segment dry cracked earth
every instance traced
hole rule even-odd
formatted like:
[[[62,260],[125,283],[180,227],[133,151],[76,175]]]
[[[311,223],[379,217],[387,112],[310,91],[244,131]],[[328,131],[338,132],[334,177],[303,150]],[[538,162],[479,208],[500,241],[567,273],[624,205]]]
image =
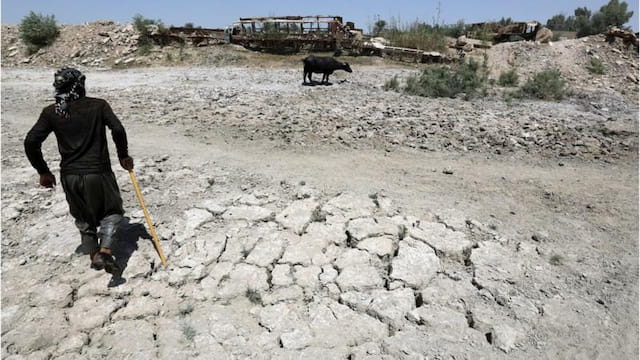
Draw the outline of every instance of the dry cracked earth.
[[[22,139],[51,97],[52,68],[15,68],[2,70],[2,359],[614,359],[638,357],[638,245],[637,108],[612,91],[596,92],[563,103],[441,100],[406,97],[380,89],[385,79],[412,71],[405,68],[361,67],[351,75],[334,74],[334,86],[302,87],[300,69],[231,67],[217,68],[160,68],[113,71],[87,70],[89,95],[107,99],[127,128],[139,182],[169,262],[167,269],[160,265],[126,172],[114,166],[127,211],[115,257],[125,267],[122,280],[90,269],[88,257],[80,253],[78,237],[61,189],[47,190],[36,187],[37,176],[22,153]],[[44,145],[46,157],[55,172],[58,159],[52,137]]]

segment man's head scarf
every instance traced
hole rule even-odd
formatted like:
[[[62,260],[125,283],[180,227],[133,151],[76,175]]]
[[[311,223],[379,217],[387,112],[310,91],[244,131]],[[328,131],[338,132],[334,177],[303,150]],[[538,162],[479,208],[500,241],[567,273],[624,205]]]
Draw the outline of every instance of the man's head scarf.
[[[66,67],[57,71],[54,76],[54,81],[53,85],[56,91],[55,98],[55,110],[57,114],[63,117],[69,117],[68,108],[69,103],[85,96],[85,77],[78,69]]]

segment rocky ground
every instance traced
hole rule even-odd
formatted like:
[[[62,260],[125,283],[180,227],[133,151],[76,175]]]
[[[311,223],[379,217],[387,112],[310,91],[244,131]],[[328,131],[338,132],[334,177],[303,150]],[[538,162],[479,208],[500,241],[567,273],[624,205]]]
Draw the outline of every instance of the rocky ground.
[[[410,97],[382,90],[385,79],[410,74],[415,68],[374,60],[353,59],[353,74],[335,73],[332,86],[302,86],[300,65],[291,58],[277,59],[221,48],[199,50],[217,59],[242,59],[239,63],[222,66],[191,66],[114,69],[84,67],[89,95],[108,99],[128,130],[136,171],[170,266],[160,266],[126,172],[114,165],[127,212],[116,257],[125,268],[122,280],[89,269],[88,256],[77,253],[79,240],[60,188],[46,190],[36,187],[37,177],[23,155],[22,140],[44,105],[50,104],[53,68],[7,65],[3,27],[2,112],[2,357],[7,359],[304,358],[333,359],[478,359],[637,358],[638,348],[638,103],[629,99],[638,87],[632,80],[612,75],[601,79],[575,70],[574,95],[562,102],[504,101],[498,94],[472,101]],[[53,136],[44,143],[46,157],[55,173],[58,157]],[[557,56],[536,49],[529,58]],[[618,54],[598,42],[599,51]],[[499,47],[489,58],[500,59]]]

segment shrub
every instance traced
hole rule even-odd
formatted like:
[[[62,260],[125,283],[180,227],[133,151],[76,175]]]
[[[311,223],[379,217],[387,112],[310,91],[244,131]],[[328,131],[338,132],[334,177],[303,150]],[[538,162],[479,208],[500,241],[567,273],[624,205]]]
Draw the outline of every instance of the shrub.
[[[157,27],[158,31],[160,34],[169,32],[168,28],[166,28],[161,20],[156,20],[145,18],[142,15],[138,14],[133,17],[133,25],[136,30],[140,35],[138,39],[138,51],[141,55],[145,55],[149,53],[153,45],[153,39],[151,36],[151,32],[149,29],[152,25]],[[167,45],[162,43],[159,45]]]
[[[424,69],[422,73],[418,75],[410,76],[404,89],[405,92],[414,95],[429,97],[454,97],[460,93],[464,93],[467,99],[476,95],[485,90],[487,79],[487,67],[486,60],[482,64],[472,59],[455,65],[451,68],[444,66],[431,67]]]
[[[529,97],[546,100],[561,100],[566,94],[567,90],[566,83],[559,70],[555,69],[547,69],[537,73],[528,79],[524,85],[520,89],[520,95],[524,97]]]
[[[501,73],[498,80],[498,85],[506,87],[517,86],[518,82],[518,75],[514,68],[510,70]]]
[[[603,75],[605,73],[606,69],[604,63],[600,59],[593,57],[595,58],[591,58],[590,63],[590,64],[586,66],[590,73],[599,75]]]
[[[386,81],[384,85],[383,84],[383,89],[387,91],[392,90],[396,91],[399,90],[400,85],[399,84],[398,76],[396,74],[394,77]]]
[[[448,48],[448,42],[445,34],[441,31],[428,24],[417,21],[408,25],[400,25],[398,20],[392,18],[389,24],[385,24],[386,28],[382,29],[379,35],[387,39],[392,46],[420,49],[420,50],[445,52]]]
[[[54,15],[45,16],[41,14],[31,11],[28,15],[23,18],[19,28],[20,30],[20,37],[27,45],[30,52],[34,52],[41,48],[52,44],[59,34],[59,30],[55,20]]]

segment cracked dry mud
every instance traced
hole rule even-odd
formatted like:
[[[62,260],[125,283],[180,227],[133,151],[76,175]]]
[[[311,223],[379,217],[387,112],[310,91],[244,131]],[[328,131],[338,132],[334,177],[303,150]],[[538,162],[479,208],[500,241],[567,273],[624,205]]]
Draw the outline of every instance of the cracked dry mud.
[[[114,166],[127,212],[116,257],[125,267],[122,281],[113,281],[104,273],[89,269],[88,256],[76,253],[79,241],[61,189],[46,190],[35,187],[36,176],[22,153],[22,139],[43,106],[49,102],[51,69],[2,69],[2,359],[432,359],[633,358],[637,353],[637,158],[616,143],[623,140],[637,143],[637,133],[608,142],[621,157],[596,162],[580,158],[531,157],[530,147],[516,148],[516,157],[485,157],[485,153],[389,152],[370,148],[366,141],[349,144],[359,151],[336,147],[319,132],[296,130],[269,140],[280,126],[259,127],[262,118],[298,117],[304,106],[310,113],[341,112],[341,122],[358,122],[358,113],[349,113],[350,106],[370,106],[352,95],[356,88],[392,108],[401,121],[408,107],[448,107],[454,100],[405,99],[366,85],[380,82],[376,68],[362,69],[359,79],[327,88],[300,88],[297,70],[229,68],[214,69],[188,68],[87,72],[89,95],[107,98],[127,127],[139,182],[169,262],[168,269],[160,266],[126,172]],[[509,112],[531,116],[560,109],[577,119],[584,115],[605,120],[574,105],[529,102],[511,107]],[[55,141],[48,139],[44,146],[47,159],[57,173]],[[501,111],[503,104],[482,101],[488,118]],[[613,115],[625,121],[634,110],[623,106]],[[474,102],[457,105],[466,109],[479,104]],[[196,93],[218,94],[215,100]],[[496,124],[483,124],[492,132]],[[431,120],[448,122],[445,116]]]

